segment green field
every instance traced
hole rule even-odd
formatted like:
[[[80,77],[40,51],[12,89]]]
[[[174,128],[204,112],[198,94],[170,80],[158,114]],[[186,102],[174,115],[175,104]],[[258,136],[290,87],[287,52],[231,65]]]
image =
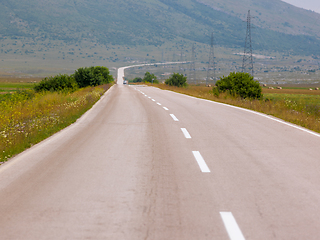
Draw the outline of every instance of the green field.
[[[0,82],[0,94],[4,94],[16,92],[16,91],[29,89],[33,88],[34,84],[35,83],[4,83]]]
[[[0,101],[1,101],[10,97],[11,94],[19,91],[24,90],[32,89],[35,83],[36,82],[40,81],[40,78],[0,78]]]

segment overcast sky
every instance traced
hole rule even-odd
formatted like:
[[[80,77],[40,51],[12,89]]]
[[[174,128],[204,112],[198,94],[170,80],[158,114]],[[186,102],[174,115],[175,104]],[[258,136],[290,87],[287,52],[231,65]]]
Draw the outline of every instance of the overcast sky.
[[[298,7],[303,8],[308,10],[312,10],[316,12],[320,13],[320,0],[281,0],[283,1]]]

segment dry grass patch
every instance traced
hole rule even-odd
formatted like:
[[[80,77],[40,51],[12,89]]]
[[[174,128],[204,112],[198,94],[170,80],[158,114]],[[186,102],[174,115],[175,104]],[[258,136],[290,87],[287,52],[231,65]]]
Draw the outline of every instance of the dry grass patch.
[[[284,94],[296,94],[313,95],[320,95],[320,90],[314,90],[315,88],[311,91],[307,89],[271,89],[263,88],[262,91],[264,94],[267,93]]]

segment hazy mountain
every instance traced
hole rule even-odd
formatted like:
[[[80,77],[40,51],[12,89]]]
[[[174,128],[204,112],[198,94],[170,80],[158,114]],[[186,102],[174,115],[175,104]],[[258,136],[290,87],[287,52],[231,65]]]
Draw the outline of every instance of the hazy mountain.
[[[314,12],[300,9],[278,0],[162,0],[33,0],[0,0],[0,42],[6,40],[6,44],[2,44],[2,52],[10,52],[5,45],[9,45],[8,40],[27,40],[33,42],[36,46],[42,43],[58,46],[57,41],[73,46],[85,41],[107,46],[114,44],[127,47],[142,46],[152,46],[159,47],[168,42],[177,43],[182,40],[208,44],[211,32],[214,32],[216,45],[228,48],[243,48],[246,28],[246,16],[250,8],[252,16],[252,35],[254,50],[272,52],[276,51],[302,55],[318,55],[320,47],[320,15]],[[28,54],[28,50],[21,51],[22,47],[20,47],[19,55]],[[13,47],[11,52],[17,52]]]
[[[299,8],[279,0],[270,0],[266,1],[260,0],[244,0],[240,1],[230,0],[198,0],[198,2],[205,4],[219,11],[225,12],[244,20],[246,20],[246,13],[249,8],[254,18],[252,21],[256,26],[288,34],[299,35],[307,35],[320,37],[320,14]]]

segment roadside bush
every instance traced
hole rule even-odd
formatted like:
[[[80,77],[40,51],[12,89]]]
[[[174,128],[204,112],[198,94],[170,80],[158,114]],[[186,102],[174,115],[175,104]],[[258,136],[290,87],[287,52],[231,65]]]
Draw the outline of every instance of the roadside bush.
[[[137,78],[133,79],[133,83],[142,82],[143,80],[143,79],[139,77],[135,77]]]
[[[158,85],[159,81],[157,79],[157,77],[153,74],[149,73],[151,72],[146,72],[144,78],[143,77],[143,82],[157,83]]]
[[[232,72],[227,77],[219,78],[221,79],[216,82],[216,87],[212,88],[215,95],[217,95],[222,92],[227,92],[231,94],[233,96],[240,96],[241,98],[260,99],[263,97],[262,93],[262,89],[258,81],[255,81],[252,76],[248,73],[236,72],[238,73]]]
[[[96,86],[112,82],[113,80],[112,74],[111,76],[109,70],[109,69],[105,67],[101,67],[99,66],[93,67],[94,66],[90,67],[80,68],[79,69],[75,71],[74,75],[75,80],[79,86],[81,88],[89,86]]]
[[[58,75],[53,77],[45,78],[40,82],[34,86],[34,90],[37,92],[45,91],[49,91],[54,92],[59,91],[72,92],[78,89],[78,85],[74,78],[65,74],[66,75]]]
[[[175,86],[180,87],[187,86],[187,77],[183,76],[183,74],[175,73],[173,73],[173,74],[170,78],[165,81],[165,84],[171,86]]]

